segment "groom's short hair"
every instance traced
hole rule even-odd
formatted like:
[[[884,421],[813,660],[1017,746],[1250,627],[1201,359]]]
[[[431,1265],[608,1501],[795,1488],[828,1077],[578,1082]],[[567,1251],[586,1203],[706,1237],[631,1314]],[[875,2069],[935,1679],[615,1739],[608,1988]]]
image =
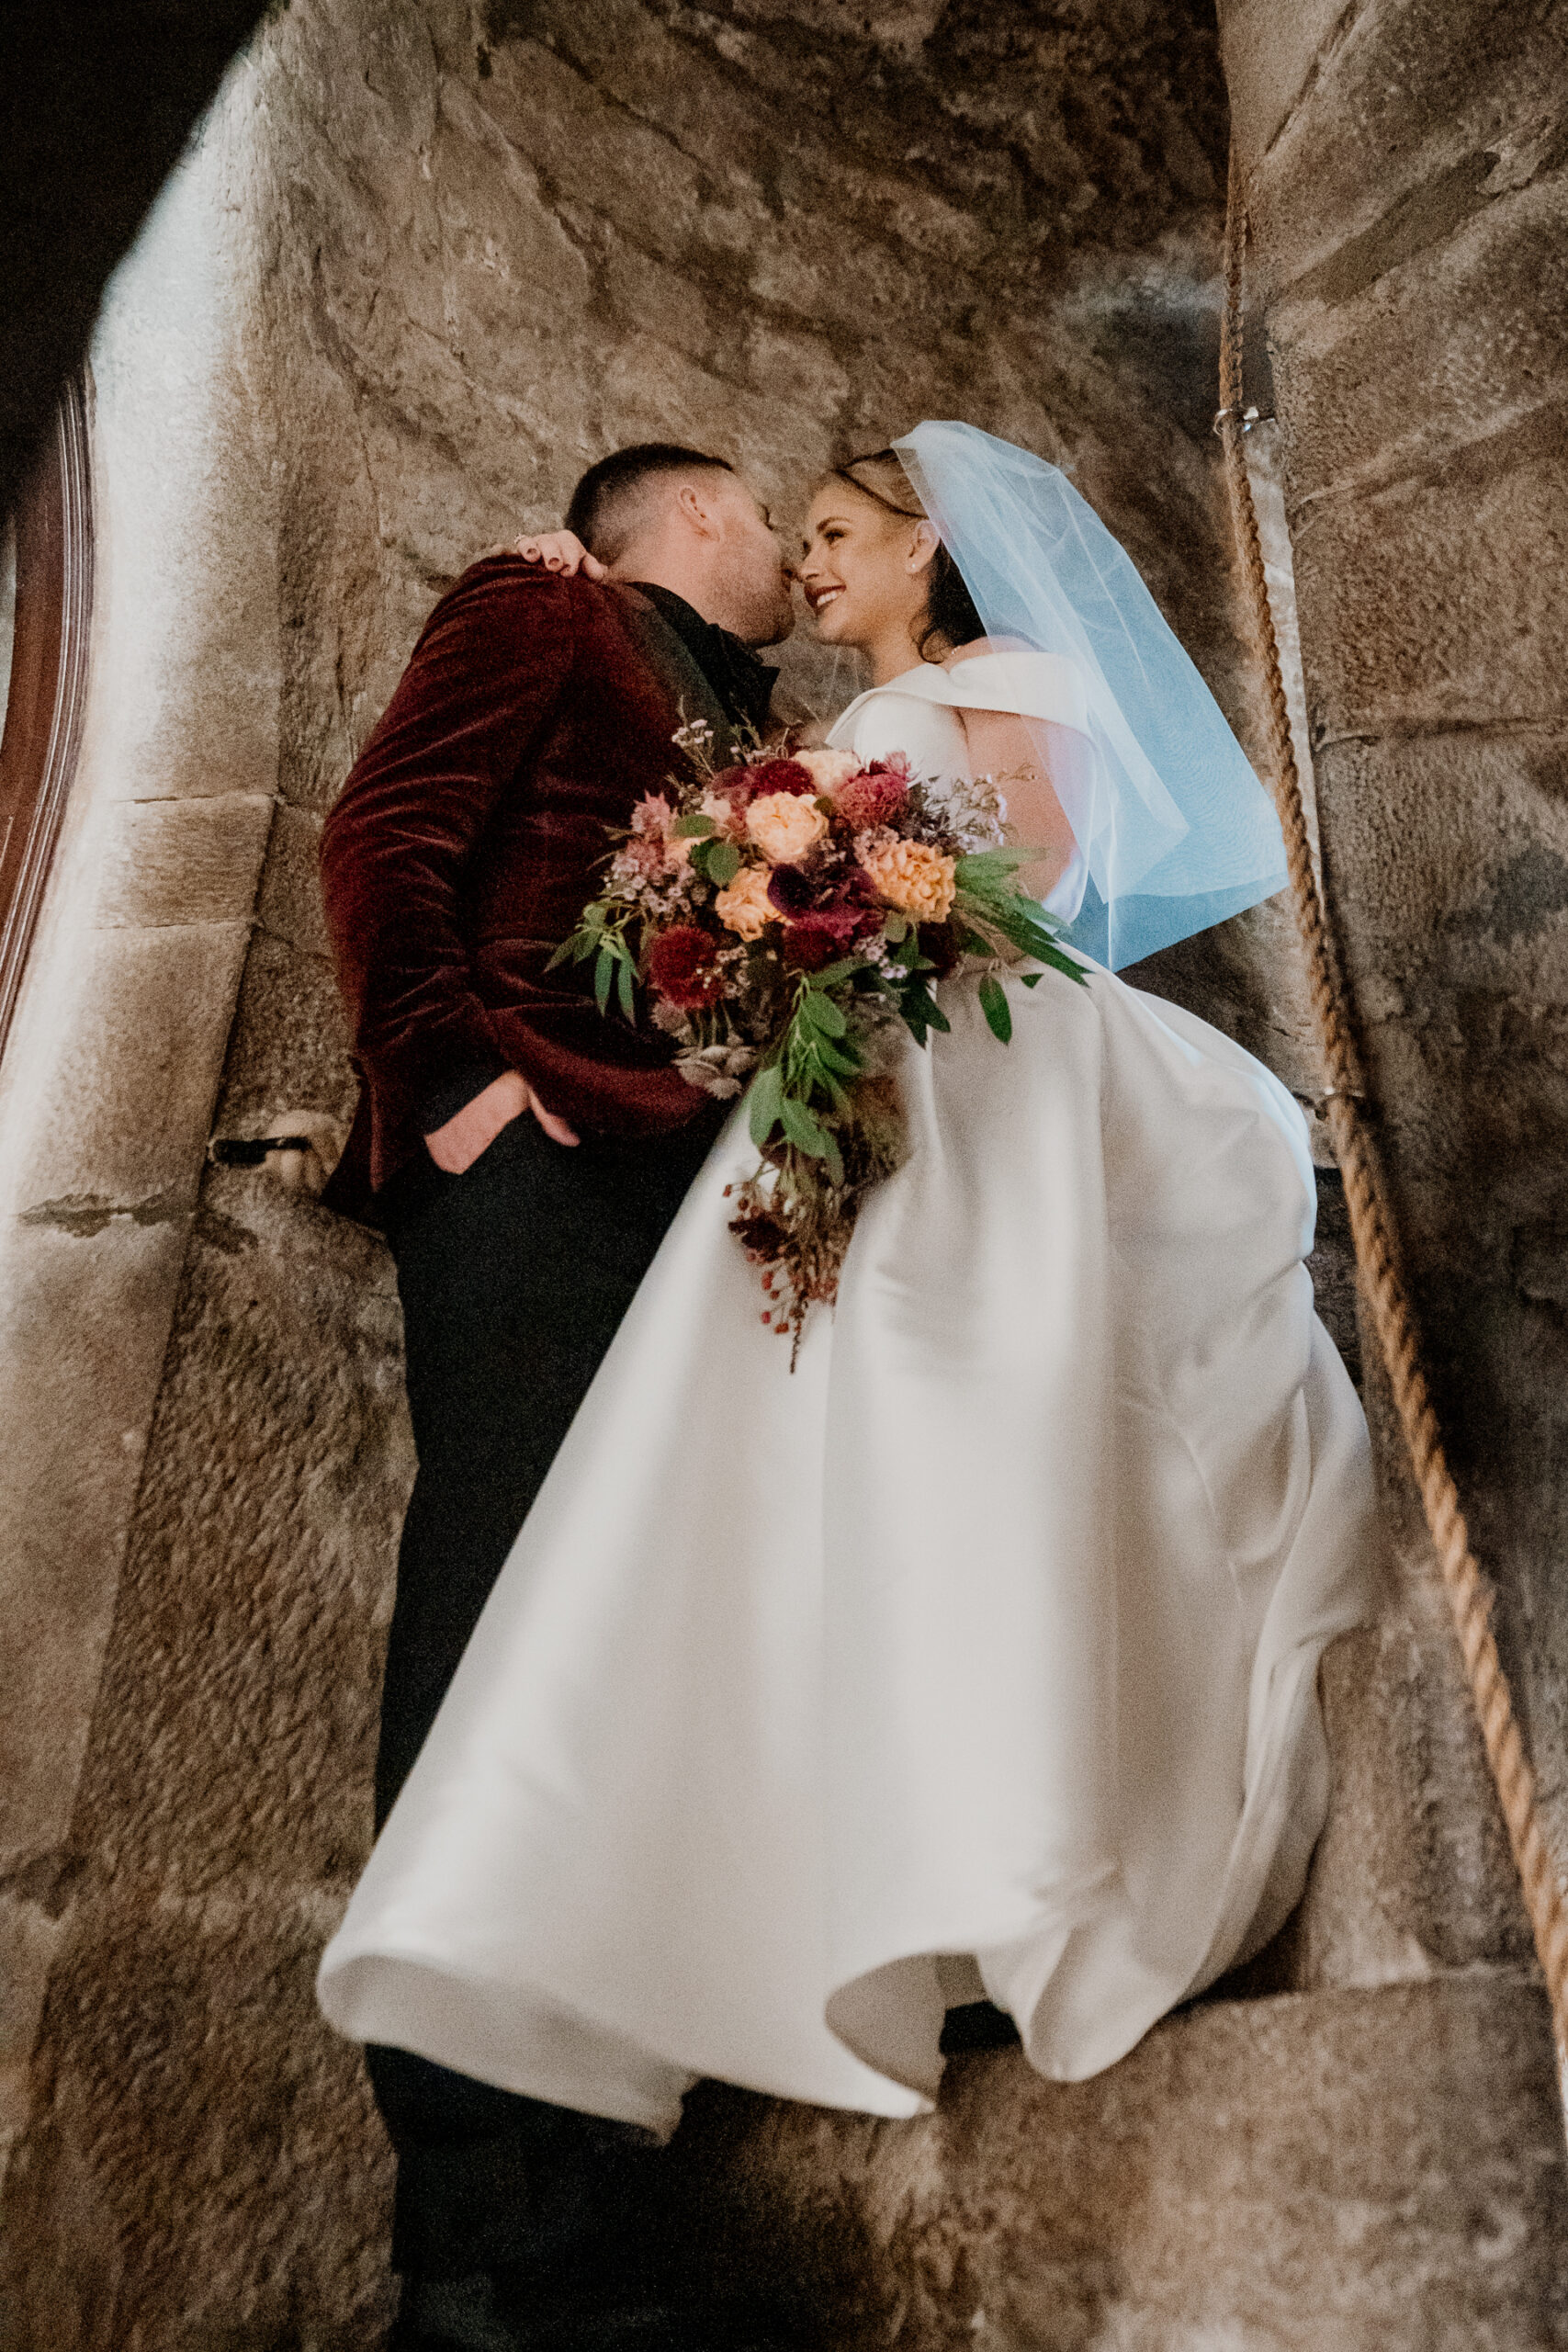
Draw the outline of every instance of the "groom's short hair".
[[[705,469],[735,472],[728,460],[680,445],[657,442],[626,447],[595,463],[579,480],[567,511],[565,524],[594,556],[606,562],[616,562],[641,527],[649,507],[649,489],[660,477]]]

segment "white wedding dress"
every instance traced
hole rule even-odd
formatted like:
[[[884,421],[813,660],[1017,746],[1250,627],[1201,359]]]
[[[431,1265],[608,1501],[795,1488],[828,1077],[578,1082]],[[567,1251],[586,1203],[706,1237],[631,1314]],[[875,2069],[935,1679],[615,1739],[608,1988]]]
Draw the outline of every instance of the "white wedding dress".
[[[1269,1939],[1298,1899],[1328,1793],[1315,1672],[1325,1644],[1367,1614],[1373,1574],[1368,1437],[1354,1389],[1314,1314],[1307,1270],[1315,1196],[1302,1114],[1270,1073],[1205,1023],[1096,969],[1084,989],[1055,975],[1010,991],[1016,1034],[1004,1049],[961,988],[945,993],[953,1031],[903,1055],[910,1158],[863,1212],[834,1312],[814,1315],[795,1373],[728,1225],[727,1185],[755,1159],[738,1110],[685,1202],[553,1466],[321,1970],[321,2005],[344,2033],[414,2051],[504,2087],[669,2132],[696,2076],[891,2117],[919,2112],[937,2092],[943,2010],[987,1996],[1011,2012],[1036,2068],[1077,2079],[1116,2061],[1159,2017]],[[1071,664],[1003,654],[918,672],[852,705],[830,739],[951,774],[964,760],[963,703],[1073,723]]]

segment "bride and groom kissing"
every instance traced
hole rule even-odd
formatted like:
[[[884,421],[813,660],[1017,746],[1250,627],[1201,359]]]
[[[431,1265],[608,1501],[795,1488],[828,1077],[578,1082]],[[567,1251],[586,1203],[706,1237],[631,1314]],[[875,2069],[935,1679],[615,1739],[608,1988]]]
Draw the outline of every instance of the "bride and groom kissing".
[[[962,424],[931,424],[823,478],[793,566],[753,491],[723,459],[661,443],[622,451],[589,469],[557,536],[477,563],[438,605],[323,831],[321,876],[363,1097],[329,1203],[381,1227],[396,1261],[418,1472],[401,1539],[377,1766],[377,1849],[321,1969],[326,2015],[362,2042],[399,2162],[394,2232],[401,2346],[712,2352],[811,2342],[801,2316],[718,2304],[679,2270],[664,2148],[698,2077],[888,2117],[929,2106],[964,2020],[1009,2032],[1046,2075],[1089,2075],[1276,1931],[1299,1896],[1327,1798],[1316,1660],[1367,1608],[1369,1483],[1360,1409],[1311,1307],[1311,1169],[1296,1106],[1231,1040],[1114,978],[1114,968],[1268,896],[1283,879],[1277,827],[1238,746],[1120,548],[1054,466]],[[1041,853],[1027,879],[1091,963],[1090,985],[1016,989],[1007,1055],[955,990],[949,1029],[897,1066],[910,1150],[861,1215],[833,1314],[808,1330],[795,1371],[761,1328],[727,1213],[747,1130],[680,1076],[657,1029],[602,1016],[590,988],[551,961],[597,888],[609,835],[670,775],[682,724],[706,721],[718,760],[772,725],[764,647],[789,635],[797,576],[824,639],[864,653],[872,679],[827,737],[864,762],[898,751],[919,775],[1005,777],[1012,835]]]

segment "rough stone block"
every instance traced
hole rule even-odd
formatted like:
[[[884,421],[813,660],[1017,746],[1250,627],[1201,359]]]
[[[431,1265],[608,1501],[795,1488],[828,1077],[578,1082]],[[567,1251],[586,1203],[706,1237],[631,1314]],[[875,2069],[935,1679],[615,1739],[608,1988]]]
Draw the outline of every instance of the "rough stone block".
[[[219,1122],[227,1131],[250,1132],[283,1108],[313,1110],[344,1120],[352,1115],[358,1085],[348,1066],[346,1029],[334,972],[323,956],[306,953],[264,930],[254,935],[241,990],[234,1036],[220,1101]]]
[[[1561,95],[1568,71],[1568,33],[1555,9],[1496,8],[1487,0],[1456,0],[1437,10],[1425,0],[1375,0],[1348,7],[1266,159],[1249,146],[1249,196],[1267,286],[1278,293],[1306,269],[1381,266],[1443,242],[1472,212],[1562,160]],[[1232,96],[1245,125],[1256,121],[1247,85],[1237,78]],[[1247,10],[1260,27],[1266,9]]]
[[[244,923],[211,923],[150,930],[108,929],[85,935],[73,971],[61,976],[71,994],[51,1006],[48,1035],[36,1025],[27,1042],[37,1074],[32,1102],[15,1106],[17,1142],[5,1174],[6,1193],[28,1213],[52,1219],[164,1204],[191,1207],[248,934]]]
[[[1164,2022],[1119,2066],[1077,2086],[1042,2082],[1016,2052],[953,2061],[936,2114],[910,2124],[883,2124],[706,2089],[694,2096],[675,2147],[682,2152],[723,2263],[793,2289],[837,2352],[894,2341],[922,2352],[976,2343],[995,2352],[1548,2352],[1568,2342],[1568,2286],[1559,2255],[1567,2187],[1545,1997],[1531,1982],[1492,1973],[1363,1991],[1203,2005]]]
[[[1322,1688],[1336,1774],[1334,1804],[1301,1913],[1287,1931],[1290,1989],[1376,1985],[1482,1964],[1529,1966],[1533,1947],[1445,1603],[1430,1588],[1429,1554],[1402,1562],[1406,1586],[1419,1576],[1425,1587],[1373,1626],[1337,1643],[1325,1659]]]
[[[6,1234],[4,1283],[0,1286],[0,1374],[8,1445],[0,1498],[0,1600],[11,1632],[0,1650],[0,1864],[28,1862],[61,1836],[94,1693],[188,1230],[185,1215],[145,1219],[123,1213],[73,1225],[11,1226]]]
[[[330,955],[320,887],[319,854],[321,820],[308,811],[280,806],[276,813],[260,887],[257,913],[262,929],[304,955],[325,960]]]
[[[1361,493],[1323,499],[1296,516],[1295,568],[1302,618],[1302,645],[1314,744],[1347,735],[1527,724],[1560,728],[1568,718],[1568,686],[1560,655],[1568,613],[1568,403],[1535,410],[1506,429],[1465,447],[1420,473]]]
[[[1424,476],[1463,449],[1491,441],[1500,448],[1533,411],[1563,408],[1568,397],[1568,184],[1560,175],[1490,201],[1447,237],[1408,256],[1347,251],[1294,283],[1269,311],[1276,392],[1289,416],[1289,467],[1293,509],[1303,525],[1315,502]]]
[[[249,922],[274,811],[272,798],[254,795],[218,795],[202,798],[118,803],[102,854],[96,920],[99,927],[147,928]]]
[[[1232,101],[1233,133],[1248,165],[1254,165],[1267,153],[1305,92],[1309,92],[1356,14],[1343,0],[1302,0],[1284,12],[1270,0],[1220,0],[1221,50]]]
[[[77,1774],[85,1751],[188,1229],[188,1216],[119,1215],[60,1225],[7,1226],[0,1271],[0,1424],[6,1431],[4,1476],[0,1478],[0,1609],[7,1627],[0,1656],[0,2148],[27,2120],[26,2073],[72,1871],[66,1850]]]
[[[278,1189],[264,1171],[213,1171],[197,1222],[122,1582],[117,1630],[80,1802],[81,1834],[118,1844],[152,1875],[217,1886],[252,1871],[339,1896],[363,1860],[380,1661],[396,1539],[413,1465],[400,1388],[400,1327],[389,1259],[372,1235]]]
[[[15,2159],[7,2184],[8,2233],[0,2261],[0,2336],[25,2352],[118,2352],[134,2344],[162,2352],[239,2352],[308,2344],[316,2352],[374,2352],[384,2341],[393,2301],[385,2267],[391,2167],[357,2052],[328,2033],[314,2011],[312,1979],[324,1922],[291,1884],[246,1879],[213,1892],[162,1888],[131,1871],[84,1880],[44,2024],[47,2075],[36,2129]]]
[[[1344,957],[1357,998],[1368,1020],[1421,1016],[1452,993],[1516,994],[1544,1006],[1562,1003],[1568,982],[1568,727],[1499,727],[1494,731],[1459,730],[1338,741],[1323,745],[1316,755],[1320,823]]]

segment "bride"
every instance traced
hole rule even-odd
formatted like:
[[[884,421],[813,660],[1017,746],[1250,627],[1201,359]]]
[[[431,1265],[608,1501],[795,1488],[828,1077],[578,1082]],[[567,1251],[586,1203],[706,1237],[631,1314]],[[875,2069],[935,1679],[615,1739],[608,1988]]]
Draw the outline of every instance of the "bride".
[[[1057,2079],[1089,2075],[1274,1934],[1300,1896],[1329,1791],[1315,1674],[1325,1645],[1369,1609],[1371,1502],[1366,1430],[1351,1384],[1312,1308],[1314,1179],[1301,1113],[1276,1079],[1223,1035],[1116,978],[1113,969],[1257,901],[1284,879],[1273,813],[1212,700],[1118,546],[1055,468],[962,424],[929,424],[820,485],[797,572],[824,641],[866,654],[874,678],[827,738],[867,760],[898,749],[922,775],[990,774],[1005,782],[1014,838],[1041,851],[1032,884],[1093,964],[1088,984],[1008,985],[1015,1034],[1003,1051],[966,990],[949,989],[950,1033],[902,1050],[909,1158],[862,1211],[834,1311],[808,1322],[796,1370],[764,1323],[725,1196],[755,1160],[739,1109],[690,1193],[549,1474],[322,1965],[320,1999],[334,2026],[537,2098],[670,2134],[699,2075],[824,2105],[907,2118],[936,2098],[947,2013],[987,2001],[1013,2019],[1030,2064]]]

